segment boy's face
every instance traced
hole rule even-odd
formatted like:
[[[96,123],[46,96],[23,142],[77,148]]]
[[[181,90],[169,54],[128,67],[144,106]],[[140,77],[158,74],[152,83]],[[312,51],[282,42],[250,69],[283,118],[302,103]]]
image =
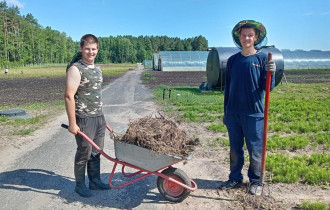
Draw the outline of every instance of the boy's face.
[[[82,54],[82,58],[83,62],[87,63],[88,64],[93,64],[98,52],[98,47],[97,43],[87,43],[86,41],[84,45],[81,49],[80,47]]]
[[[241,43],[243,49],[246,48],[254,47],[254,44],[257,39],[258,39],[258,35],[256,34],[256,30],[253,28],[242,28],[240,34],[239,39]]]

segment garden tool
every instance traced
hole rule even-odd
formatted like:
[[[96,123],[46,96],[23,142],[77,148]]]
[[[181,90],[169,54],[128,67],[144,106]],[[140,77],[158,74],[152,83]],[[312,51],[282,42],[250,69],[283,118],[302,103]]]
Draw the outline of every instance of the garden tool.
[[[271,80],[271,76],[272,72],[268,71],[267,72],[266,78],[265,99],[265,104],[263,132],[262,156],[261,162],[260,177],[260,183],[262,184],[261,189],[261,195],[256,197],[255,195],[251,195],[247,194],[244,199],[245,202],[249,203],[250,206],[256,209],[264,208],[271,209],[272,209],[275,204],[275,200],[270,196],[270,189],[268,189],[268,195],[264,195],[265,182],[264,184],[265,168],[266,157],[267,139],[268,118],[269,108],[269,100],[270,92]],[[272,52],[268,53],[268,61],[272,60]]]
[[[270,94],[271,76],[272,72],[267,71],[266,82],[265,104],[264,118],[263,137],[262,151],[261,168],[260,182],[263,184],[264,179],[265,167],[266,157],[267,139],[268,118],[269,108],[269,98]],[[268,53],[268,61],[272,60],[272,53]]]

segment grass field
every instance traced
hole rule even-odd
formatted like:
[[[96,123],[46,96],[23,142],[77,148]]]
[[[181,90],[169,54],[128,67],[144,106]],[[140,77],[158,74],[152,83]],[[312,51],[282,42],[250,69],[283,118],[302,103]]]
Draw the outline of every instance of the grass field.
[[[65,68],[66,70],[66,65],[64,64],[61,64],[57,65],[40,65],[34,66],[9,69],[9,73],[7,75],[3,73],[1,74],[0,75],[0,79],[11,79],[26,78],[24,79],[31,78],[44,78],[61,77],[65,77],[66,73]],[[134,64],[100,64],[102,68],[104,76],[121,74],[129,69],[134,69],[136,65]]]
[[[271,175],[271,181],[275,182],[319,184],[329,187],[330,179],[330,149],[330,111],[329,107],[330,101],[330,96],[329,83],[317,83],[301,84],[289,83],[289,85],[283,84],[278,85],[271,93],[270,97],[268,147],[269,153],[267,157],[266,169]],[[177,121],[193,122],[197,122],[211,131],[224,135],[227,131],[225,126],[222,122],[223,114],[223,92],[216,91],[203,93],[196,87],[176,87],[163,85],[154,90],[155,99],[163,108],[167,114],[173,116]],[[217,138],[209,143],[212,147],[229,146],[228,138]],[[171,96],[169,99],[167,90],[171,89]],[[164,89],[166,93],[165,101],[163,99]]]

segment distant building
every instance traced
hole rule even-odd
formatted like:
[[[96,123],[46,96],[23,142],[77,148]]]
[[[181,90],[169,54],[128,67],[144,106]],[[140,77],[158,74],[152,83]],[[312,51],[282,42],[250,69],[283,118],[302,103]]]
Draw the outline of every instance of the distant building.
[[[330,69],[330,51],[313,50],[307,51],[301,50],[297,50],[291,51],[286,49],[282,49],[281,52],[283,56],[284,62],[284,68],[285,70],[294,69]]]
[[[158,69],[161,71],[206,71],[207,57],[209,52],[207,51],[160,51],[158,57],[159,55],[158,61]],[[157,63],[155,60],[154,63]]]

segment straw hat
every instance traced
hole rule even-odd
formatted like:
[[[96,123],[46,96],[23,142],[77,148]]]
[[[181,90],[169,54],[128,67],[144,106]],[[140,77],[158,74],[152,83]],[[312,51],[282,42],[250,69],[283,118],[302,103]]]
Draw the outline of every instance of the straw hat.
[[[267,33],[265,28],[264,25],[256,21],[252,20],[243,20],[236,24],[232,31],[233,40],[237,47],[241,49],[242,47],[239,38],[240,32],[242,28],[255,28],[258,36],[258,38],[255,42],[254,44],[255,48],[259,49],[266,45],[267,43],[267,39],[266,35]]]

